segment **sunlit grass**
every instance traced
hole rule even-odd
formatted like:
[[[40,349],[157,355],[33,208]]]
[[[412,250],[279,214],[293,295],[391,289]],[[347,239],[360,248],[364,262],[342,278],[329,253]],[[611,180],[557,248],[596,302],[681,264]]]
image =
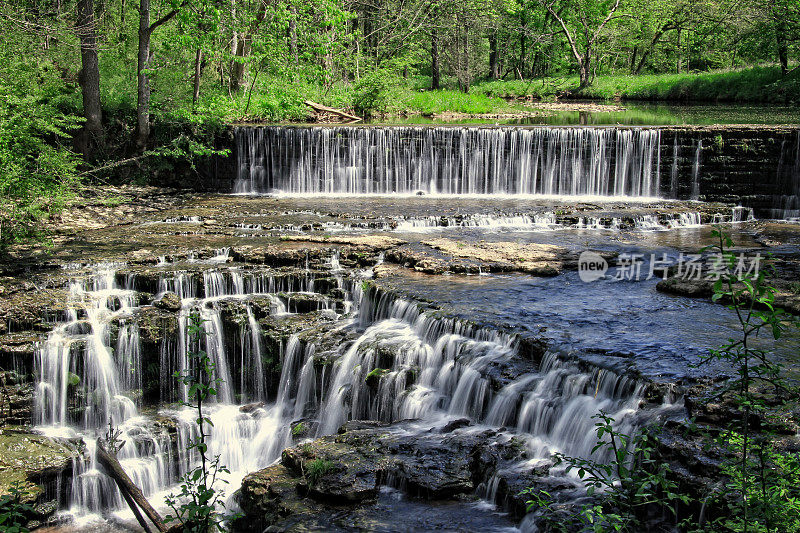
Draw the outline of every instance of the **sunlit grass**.
[[[778,67],[754,67],[746,69],[697,73],[642,75],[620,75],[598,76],[590,86],[582,90],[577,89],[579,81],[577,76],[536,80],[488,81],[473,86],[472,93],[503,97],[531,96],[537,98],[550,98],[567,92],[574,97],[608,100],[623,99],[690,101],[792,102],[800,100],[800,71],[796,70],[784,77]]]
[[[465,93],[453,90],[439,90],[437,91],[408,91],[405,95],[401,95],[399,99],[402,106],[408,113],[418,113],[424,115],[437,115],[446,113],[479,114],[498,113],[511,110],[509,104],[500,98],[474,93]]]

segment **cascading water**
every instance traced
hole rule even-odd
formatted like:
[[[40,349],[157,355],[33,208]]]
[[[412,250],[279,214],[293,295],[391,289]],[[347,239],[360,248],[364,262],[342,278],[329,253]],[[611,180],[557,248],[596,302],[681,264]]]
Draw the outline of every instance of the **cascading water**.
[[[123,466],[147,496],[158,502],[193,464],[196,457],[185,449],[197,432],[192,409],[169,407],[169,403],[187,398],[170,375],[190,368],[186,330],[189,314],[197,311],[205,321],[205,349],[217,366],[218,377],[224,379],[216,402],[207,408],[213,424],[208,450],[230,469],[233,488],[244,474],[271,464],[292,441],[291,423],[307,419],[318,436],[335,433],[340,425],[351,418],[390,422],[410,418],[437,420],[467,416],[480,424],[510,428],[521,436],[533,456],[545,460],[554,451],[583,456],[591,454],[593,415],[602,409],[613,415],[622,431],[633,431],[643,385],[605,370],[583,370],[549,353],[537,366],[498,386],[489,378],[489,369],[519,359],[518,339],[512,335],[439,316],[416,303],[373,288],[365,290],[360,280],[371,275],[371,270],[346,273],[335,253],[327,263],[327,283],[354,304],[344,307],[339,327],[351,332],[350,341],[339,343],[321,359],[316,344],[293,334],[281,346],[278,388],[270,391],[266,378],[264,335],[259,312],[274,317],[290,316],[290,294],[311,294],[319,281],[311,271],[290,276],[211,265],[202,272],[172,272],[161,275],[155,301],[169,290],[182,299],[176,335],[162,340],[159,350],[161,409],[158,417],[142,415],[133,399],[143,386],[142,347],[136,316],[141,310],[135,277],[128,276],[123,289],[113,269],[106,269],[84,281],[71,283],[71,313],[50,335],[37,354],[39,398],[36,416],[42,430],[82,437],[87,445],[86,460],[76,461],[68,505],[73,516],[91,516],[99,512],[120,512],[124,504],[112,481],[99,471],[94,455],[94,439],[102,435],[109,420],[120,430],[125,444],[118,455]],[[236,331],[222,317],[222,308],[235,303],[243,314]],[[95,394],[75,394],[84,385]],[[255,308],[255,298],[269,303]],[[229,345],[230,339],[238,339],[238,347]],[[326,309],[324,298],[317,309]]]
[[[660,194],[660,129],[566,128],[453,128],[399,127],[242,127],[236,129],[239,170],[234,193],[257,193],[400,194],[523,194],[655,197]]]
[[[701,166],[701,156],[703,148],[702,143],[702,139],[698,139],[695,151],[694,162],[692,168],[692,180],[691,199],[698,200],[700,196],[700,185],[699,178]]]
[[[787,150],[787,145],[793,144],[785,138],[782,142],[781,157],[778,165],[777,174],[778,195],[773,196],[773,204],[770,211],[773,218],[797,221],[800,220],[800,131],[798,133],[792,150]],[[786,156],[794,151],[794,159]]]

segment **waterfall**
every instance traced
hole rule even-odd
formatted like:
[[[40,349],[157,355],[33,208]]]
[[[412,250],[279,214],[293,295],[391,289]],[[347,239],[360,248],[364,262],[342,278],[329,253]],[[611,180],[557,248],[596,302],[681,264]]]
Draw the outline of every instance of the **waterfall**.
[[[679,146],[677,132],[674,137],[672,156],[672,163],[670,173],[670,197],[674,198],[678,198],[678,185],[679,171],[678,167],[679,161]]]
[[[776,181],[777,193],[773,198],[773,204],[770,210],[772,218],[796,221],[800,220],[800,131],[796,135],[796,140],[793,144],[785,138],[782,142],[780,159],[778,164]],[[794,158],[790,156],[794,151]]]
[[[594,439],[592,416],[602,409],[614,416],[619,430],[630,433],[635,429],[644,386],[636,380],[594,367],[584,368],[549,353],[541,361],[524,363],[524,370],[498,373],[497,368],[513,368],[522,361],[516,335],[446,317],[424,305],[360,283],[371,270],[345,271],[334,253],[322,274],[310,271],[288,275],[267,269],[255,271],[209,264],[202,273],[165,272],[157,282],[158,292],[173,291],[183,299],[173,334],[161,340],[158,349],[145,353],[136,317],[142,311],[136,277],[127,276],[124,289],[116,281],[121,278],[111,268],[70,283],[70,313],[53,330],[37,354],[37,423],[44,429],[85,439],[86,459],[76,460],[67,503],[73,516],[122,511],[124,503],[112,481],[99,470],[94,454],[94,440],[103,434],[110,419],[120,431],[124,445],[118,455],[123,466],[146,495],[158,502],[197,461],[196,451],[187,451],[187,444],[197,437],[196,412],[168,403],[188,397],[171,375],[191,368],[190,347],[186,337],[188,316],[200,312],[206,334],[203,345],[222,380],[216,400],[206,406],[212,425],[208,450],[232,471],[228,477],[233,488],[243,475],[271,464],[293,441],[292,424],[303,420],[315,436],[333,434],[346,420],[363,419],[391,422],[412,418],[434,421],[467,417],[475,422],[516,432],[533,457],[545,460],[555,451],[589,457]],[[279,343],[278,365],[268,371],[265,361],[268,340],[260,321],[266,313],[272,320],[291,317],[290,293],[311,294],[316,286],[336,291],[352,301],[333,322],[348,340],[326,347],[323,355],[307,332],[296,332]],[[144,361],[157,356],[160,381],[155,389],[162,394],[158,416],[140,413],[133,399],[146,383]],[[276,391],[268,388],[267,373],[280,370]],[[237,309],[237,320],[226,319],[223,310]],[[88,387],[95,394],[76,394],[79,387]]]
[[[481,195],[571,195],[656,197],[660,194],[661,132],[656,128],[625,129],[603,128],[479,128],[377,127],[240,127],[235,130],[238,162],[238,178],[233,191],[239,193],[359,194],[438,194]]]
[[[701,164],[702,143],[702,139],[698,139],[696,147],[694,160],[692,168],[692,181],[691,200],[699,200],[700,194],[699,176]]]
[[[36,422],[43,426],[68,427],[72,422],[79,423],[82,428],[102,428],[109,419],[119,424],[136,413],[135,403],[123,393],[125,384],[115,363],[109,343],[108,325],[113,319],[129,314],[136,298],[134,291],[117,287],[114,270],[101,270],[84,282],[72,282],[69,288],[70,307],[65,321],[54,328],[43,345],[36,352],[37,391],[34,409]],[[120,338],[121,348],[117,355],[129,364],[138,364],[137,330],[125,328]],[[80,414],[71,415],[67,412],[70,390],[79,385],[92,393]],[[142,369],[126,367],[126,372],[138,377]]]

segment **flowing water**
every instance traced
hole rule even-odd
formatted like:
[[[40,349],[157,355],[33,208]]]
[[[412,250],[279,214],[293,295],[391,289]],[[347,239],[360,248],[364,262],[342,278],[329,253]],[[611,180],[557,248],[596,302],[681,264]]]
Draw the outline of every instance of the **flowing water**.
[[[770,142],[744,130],[736,132],[729,142],[718,132],[713,147],[704,145],[702,135],[686,130],[663,134],[659,127],[414,127],[404,126],[320,127],[236,127],[235,132],[238,171],[232,192],[243,194],[340,195],[430,195],[547,197],[581,199],[621,199],[644,201],[660,198],[700,200],[708,194],[729,199],[735,185],[741,200],[754,201],[762,212],[772,218],[791,219],[797,217],[800,186],[800,131],[780,132],[780,146],[771,160],[748,162],[760,149],[749,145]],[[710,184],[705,174],[717,166],[721,171]],[[679,136],[694,147],[685,146],[681,155]]]
[[[593,443],[591,415],[602,409],[614,414],[623,430],[632,430],[644,384],[601,368],[585,371],[549,353],[534,372],[525,372],[495,393],[485,372],[491,366],[509,364],[519,357],[517,336],[436,315],[417,302],[374,289],[363,293],[359,279],[369,272],[343,276],[334,256],[328,265],[353,307],[341,316],[341,326],[352,331],[353,340],[335,349],[338,362],[332,368],[318,365],[316,346],[292,334],[281,347],[281,371],[278,390],[266,390],[261,354],[262,338],[250,299],[264,296],[272,301],[268,314],[278,317],[290,314],[288,293],[313,292],[315,277],[279,278],[267,272],[244,272],[234,267],[208,270],[200,274],[164,271],[158,287],[178,293],[182,299],[177,337],[163,339],[160,352],[161,408],[156,415],[137,399],[144,373],[136,317],[139,311],[136,275],[118,276],[112,267],[102,267],[88,277],[70,282],[70,311],[42,345],[37,355],[38,399],[35,414],[41,430],[54,435],[80,436],[86,443],[88,460],[76,462],[67,504],[71,516],[84,521],[116,509],[124,517],[123,502],[112,481],[99,471],[94,455],[94,438],[103,435],[110,420],[121,432],[120,462],[144,493],[158,501],[192,465],[194,459],[184,446],[197,435],[193,411],[171,406],[175,400],[187,399],[186,391],[164,376],[189,368],[186,322],[193,309],[201,313],[206,333],[204,345],[222,381],[216,403],[208,407],[214,425],[209,448],[232,470],[232,481],[277,459],[282,449],[291,444],[290,422],[303,419],[316,420],[316,435],[332,434],[348,419],[391,421],[413,418],[434,420],[465,416],[487,426],[505,426],[525,437],[532,454],[544,460],[555,450],[588,457]],[[219,304],[232,301],[242,305],[246,318],[234,334],[242,339],[240,351],[229,345]],[[384,372],[375,391],[366,386],[367,376],[377,368]],[[70,382],[88,392],[84,397],[71,396]],[[251,409],[240,409],[240,405],[255,403]]]
[[[655,197],[659,195],[660,154],[660,129],[562,128],[511,129],[507,128],[424,128],[267,127],[263,128],[236,128],[239,175],[234,191],[238,193],[263,193],[277,191],[287,193],[386,194],[516,194]]]
[[[633,283],[609,280],[582,286],[573,272],[544,280],[517,275],[446,278],[410,274],[390,282],[372,282],[374,264],[345,269],[337,250],[323,264],[294,270],[234,263],[230,242],[208,254],[190,253],[184,261],[159,257],[156,278],[123,264],[100,264],[70,277],[67,308],[37,350],[35,424],[45,434],[82,438],[86,457],[76,460],[63,506],[65,514],[82,524],[105,518],[131,521],[118,490],[97,465],[94,442],[112,426],[121,430],[120,463],[151,501],[161,502],[198,459],[186,446],[198,436],[187,388],[172,376],[193,370],[191,353],[201,348],[211,357],[220,386],[208,412],[213,424],[208,450],[230,469],[231,493],[244,475],[276,462],[284,449],[296,443],[291,427],[302,421],[312,437],[334,434],[346,420],[398,421],[419,418],[421,429],[465,417],[478,426],[521,438],[530,459],[514,468],[527,469],[548,461],[554,452],[589,458],[596,441],[592,416],[603,410],[614,418],[618,430],[628,433],[658,415],[681,410],[681,390],[673,385],[691,377],[688,365],[728,337],[734,318],[714,304],[655,293],[655,280]],[[570,198],[637,199],[643,205],[659,196],[675,196],[682,178],[678,165],[679,145],[656,128],[338,128],[268,127],[236,129],[239,168],[235,192],[347,195],[474,195],[483,199],[553,195]],[[752,221],[754,209],[731,203],[709,215],[698,202],[689,206],[673,212],[624,212],[612,203],[603,204],[603,214],[568,215],[552,209],[504,211],[478,208],[462,213],[405,210],[401,204],[379,221],[331,215],[311,230],[357,234],[366,230],[410,236],[441,231],[453,239],[553,243],[575,249],[592,245],[616,252],[666,253],[674,260],[681,249],[700,243],[699,233],[708,223]],[[787,180],[773,213],[778,219],[799,216],[800,134],[796,146],[784,145],[777,172]],[[173,325],[154,343],[150,336],[152,304],[169,292],[177,296]],[[698,139],[692,156],[689,195],[700,199],[704,146]],[[479,495],[492,503],[498,502],[499,472],[482,479]],[[203,228],[203,217],[188,214],[154,221],[147,228],[180,223]],[[547,341],[549,349],[537,358],[525,356],[530,336]],[[187,333],[192,315],[202,318],[203,340],[193,344]],[[284,331],[276,326],[310,314],[323,321]],[[236,222],[234,231],[258,236],[265,228],[256,222]],[[306,225],[271,227],[279,232],[307,232]],[[316,211],[305,211],[302,216],[324,218]],[[670,165],[661,159],[665,151],[672,154]]]

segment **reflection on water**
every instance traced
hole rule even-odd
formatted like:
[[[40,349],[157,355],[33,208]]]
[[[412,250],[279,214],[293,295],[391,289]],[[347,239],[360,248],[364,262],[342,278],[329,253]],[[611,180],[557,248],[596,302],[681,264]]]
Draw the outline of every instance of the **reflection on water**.
[[[518,119],[480,119],[468,118],[452,120],[445,120],[420,116],[415,116],[383,122],[395,124],[487,124],[532,125],[669,125],[756,124],[800,124],[800,107],[753,104],[671,104],[627,101],[620,104],[626,109],[620,112],[616,106],[610,107],[610,111],[543,110],[540,116]],[[534,106],[525,110],[536,111]]]

